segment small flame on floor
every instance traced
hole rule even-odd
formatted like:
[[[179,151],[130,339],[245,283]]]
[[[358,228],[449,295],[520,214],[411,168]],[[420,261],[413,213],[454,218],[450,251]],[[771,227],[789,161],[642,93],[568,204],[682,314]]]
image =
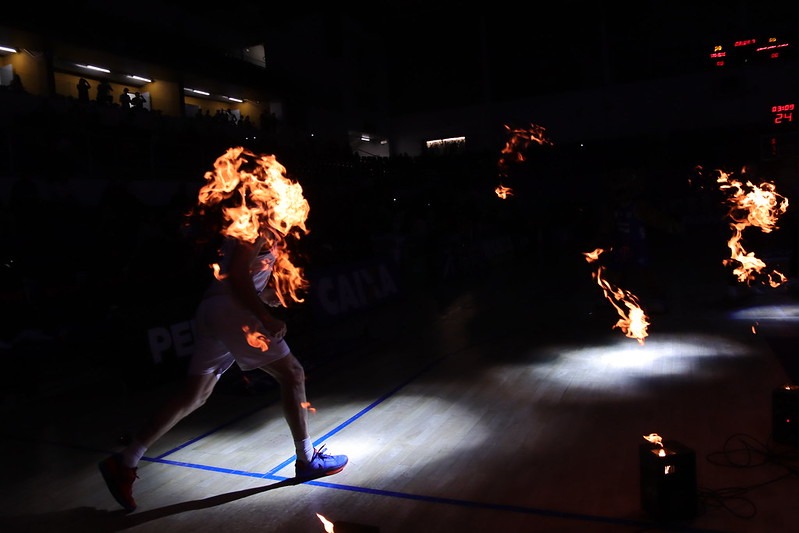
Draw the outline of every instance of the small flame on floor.
[[[326,533],[334,533],[334,524],[328,520],[322,515],[318,513],[316,513],[317,516],[324,526],[324,529]]]

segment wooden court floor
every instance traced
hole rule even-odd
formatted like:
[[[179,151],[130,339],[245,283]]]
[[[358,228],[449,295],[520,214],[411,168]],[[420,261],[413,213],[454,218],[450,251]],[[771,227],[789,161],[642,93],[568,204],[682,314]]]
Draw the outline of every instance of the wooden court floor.
[[[420,294],[363,315],[307,339],[290,344],[321,353],[345,345],[334,357],[307,360],[312,437],[332,452],[349,454],[349,467],[335,476],[299,484],[292,483],[293,448],[273,387],[246,394],[232,386],[220,387],[205,406],[183,421],[147,454],[134,487],[139,509],[126,515],[107,492],[96,466],[163,396],[169,385],[139,392],[120,385],[118,377],[100,369],[72,367],[48,393],[9,398],[3,406],[0,532],[325,532],[320,515],[334,524],[335,532],[646,532],[650,531],[791,532],[799,522],[799,452],[794,445],[772,441],[771,399],[774,389],[792,382],[788,358],[796,355],[796,299],[784,293],[757,294],[746,303],[753,314],[736,314],[696,286],[673,294],[670,310],[652,317],[649,335],[642,345],[611,327],[616,318],[592,283],[577,283],[564,290],[553,281],[536,283],[523,266],[500,283],[497,277],[445,295]],[[695,453],[697,511],[690,517],[656,517],[643,509],[641,445],[652,432]],[[233,369],[223,380],[240,379]]]

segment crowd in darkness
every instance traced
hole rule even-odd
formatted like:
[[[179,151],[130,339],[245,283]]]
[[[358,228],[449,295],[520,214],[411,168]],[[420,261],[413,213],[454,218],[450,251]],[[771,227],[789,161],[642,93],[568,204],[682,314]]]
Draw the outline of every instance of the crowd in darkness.
[[[84,345],[101,323],[110,336],[120,334],[111,324],[122,315],[127,323],[133,308],[141,311],[171,301],[191,310],[210,274],[205,250],[195,243],[184,215],[193,204],[204,174],[229,146],[243,146],[255,152],[275,154],[292,179],[298,180],[310,205],[309,233],[297,246],[308,266],[316,270],[378,257],[395,263],[405,286],[433,290],[485,277],[492,263],[524,263],[544,268],[553,251],[579,257],[607,236],[609,214],[621,190],[637,192],[662,216],[650,234],[655,243],[680,246],[699,224],[713,233],[711,252],[724,253],[724,207],[711,187],[690,187],[688,173],[693,155],[664,152],[662,148],[607,145],[588,154],[578,147],[534,148],[527,161],[499,175],[497,153],[426,154],[421,156],[359,157],[344,147],[280,134],[279,130],[201,121],[200,117],[168,118],[154,112],[122,113],[118,106],[101,107],[69,98],[47,99],[0,93],[3,116],[13,134],[3,138],[5,157],[0,175],[6,182],[0,230],[4,257],[0,289],[4,308],[16,310],[2,324],[0,339],[4,348],[13,349],[32,331]],[[135,193],[130,183],[139,180],[174,184],[167,200],[153,204]],[[73,187],[75,180],[96,184],[87,199]],[[493,190],[501,183],[512,188],[513,195],[502,201]],[[624,187],[632,172],[638,177],[634,189]],[[98,350],[110,340],[98,337]]]

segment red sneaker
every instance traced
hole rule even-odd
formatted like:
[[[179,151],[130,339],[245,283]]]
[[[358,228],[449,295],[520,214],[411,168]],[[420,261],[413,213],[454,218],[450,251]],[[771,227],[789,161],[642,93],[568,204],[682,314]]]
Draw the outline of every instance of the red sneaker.
[[[113,497],[123,508],[129,512],[134,511],[137,506],[132,494],[132,487],[133,483],[137,477],[137,469],[125,467],[122,463],[119,455],[112,455],[98,464],[99,469],[108,488]]]

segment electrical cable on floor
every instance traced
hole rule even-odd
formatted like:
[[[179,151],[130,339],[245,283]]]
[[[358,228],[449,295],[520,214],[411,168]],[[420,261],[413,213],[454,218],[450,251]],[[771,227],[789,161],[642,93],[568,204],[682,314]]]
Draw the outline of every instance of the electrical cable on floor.
[[[751,485],[739,487],[730,487],[714,490],[700,489],[698,495],[700,499],[706,506],[723,508],[739,518],[753,518],[757,513],[757,507],[751,500],[745,497],[747,493],[755,489],[792,477],[799,476],[799,451],[789,452],[778,452],[771,446],[745,433],[736,433],[727,438],[721,451],[709,453],[706,458],[710,463],[719,466],[739,468],[751,468],[769,465],[775,465],[784,468],[786,472],[763,482]]]

